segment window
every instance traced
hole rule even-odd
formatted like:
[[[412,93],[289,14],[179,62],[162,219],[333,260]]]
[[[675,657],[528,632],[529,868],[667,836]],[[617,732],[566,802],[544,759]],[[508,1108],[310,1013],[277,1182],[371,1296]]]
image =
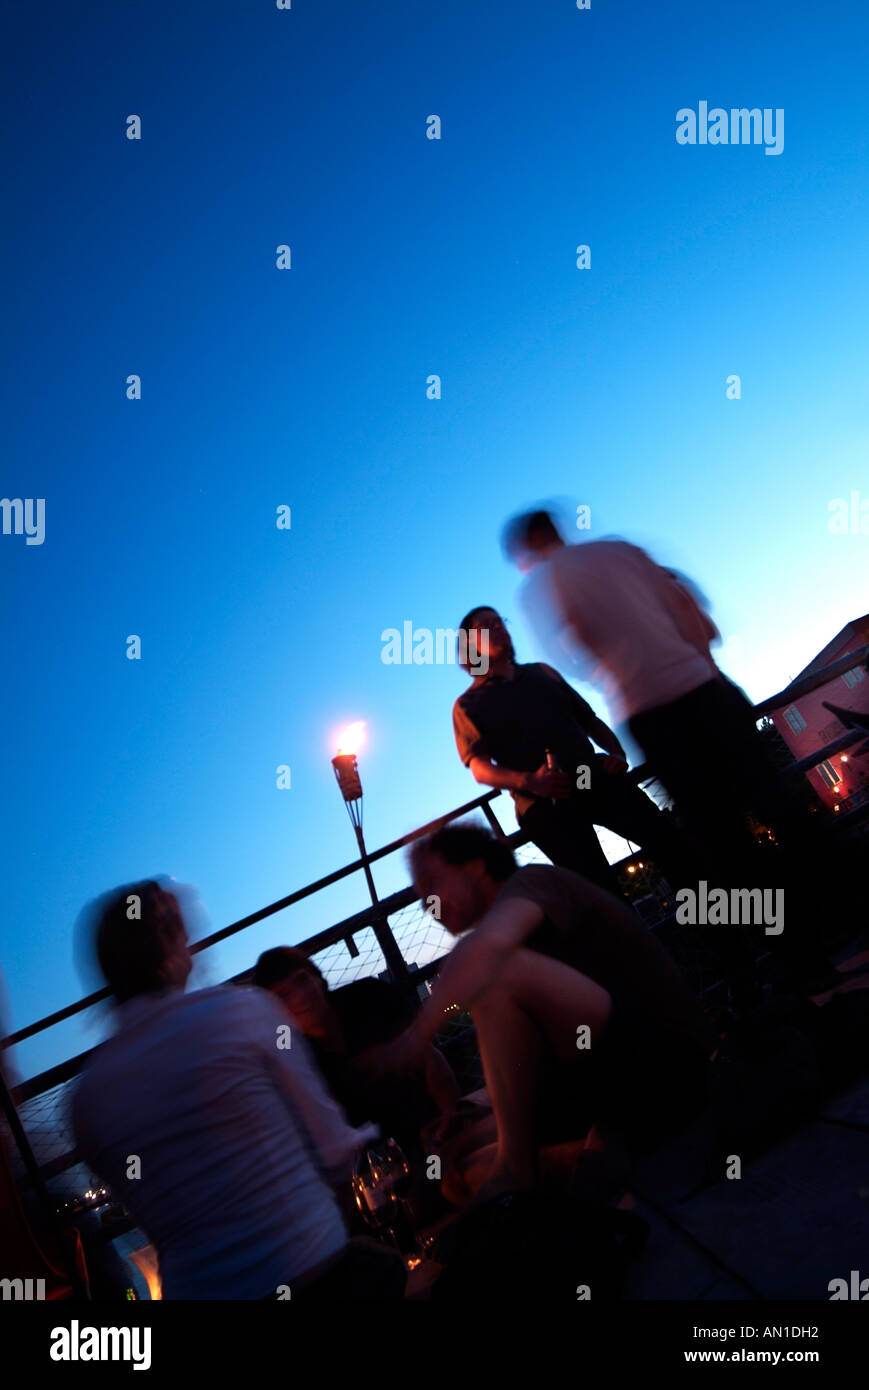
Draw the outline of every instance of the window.
[[[794,733],[799,734],[805,730],[807,726],[806,722],[802,716],[794,705],[784,711],[783,716]]]
[[[863,680],[865,676],[865,670],[861,667],[857,667],[844,673],[842,678],[847,687],[851,689]]]
[[[838,785],[840,781],[840,777],[829,760],[826,760],[819,764],[817,769],[828,787],[832,788]]]

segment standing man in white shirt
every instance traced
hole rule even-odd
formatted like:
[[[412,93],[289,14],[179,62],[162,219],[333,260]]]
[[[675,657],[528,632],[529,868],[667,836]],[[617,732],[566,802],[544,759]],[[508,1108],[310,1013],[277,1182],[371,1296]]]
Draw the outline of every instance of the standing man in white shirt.
[[[164,1297],[171,1299],[266,1299],[288,1289],[291,1299],[402,1297],[405,1277],[401,1257],[366,1239],[349,1241],[333,1185],[349,1184],[356,1150],[378,1132],[373,1126],[353,1129],[325,1090],[300,1030],[288,1027],[286,1012],[264,991],[223,986],[184,994],[192,963],[181,910],[174,894],[152,880],[113,891],[91,907],[98,962],[117,1002],[115,1035],[98,1048],[84,1070],[72,1107],[80,1156],[110,1187],[157,1249]]]
[[[790,905],[787,939],[775,943],[787,957],[790,984],[820,983],[830,975],[830,961],[814,940],[825,901],[818,874],[810,886],[804,868],[818,854],[819,844],[786,793],[761,741],[750,701],[717,667],[709,649],[717,631],[679,577],[657,565],[643,549],[616,538],[566,545],[549,511],[539,510],[514,517],[502,533],[505,551],[529,577],[522,598],[533,623],[566,646],[578,649],[589,679],[604,690],[616,723],[625,722],[653,771],[670,793],[687,829],[703,847],[714,885],[762,886],[770,872],[748,825],[750,812],[771,828],[792,859],[787,868]]]

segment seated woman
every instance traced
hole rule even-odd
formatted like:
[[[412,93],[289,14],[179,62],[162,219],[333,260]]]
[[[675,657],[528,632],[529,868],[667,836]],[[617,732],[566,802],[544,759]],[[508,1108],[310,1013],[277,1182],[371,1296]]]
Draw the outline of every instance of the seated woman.
[[[414,1012],[397,986],[375,978],[363,979],[331,991],[317,966],[303,952],[291,947],[277,947],[263,953],[256,962],[253,983],[279,997],[304,1034],[331,1093],[341,1105],[352,1124],[354,1115],[377,1123],[384,1137],[393,1137],[410,1156],[421,1157],[420,1130],[453,1116],[461,1090],[444,1056],[430,1043],[402,1076],[375,1076],[359,1060],[372,1048],[390,1042],[411,1024]]]

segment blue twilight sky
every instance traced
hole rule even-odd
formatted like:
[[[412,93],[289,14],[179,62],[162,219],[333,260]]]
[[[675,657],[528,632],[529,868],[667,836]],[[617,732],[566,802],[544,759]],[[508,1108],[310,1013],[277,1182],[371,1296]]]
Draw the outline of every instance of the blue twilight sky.
[[[732,0],[728,6],[600,0],[580,12],[570,0],[294,1],[290,12],[267,0],[68,4],[48,0],[7,9],[5,108],[4,496],[46,498],[44,544],[3,534],[4,917],[0,954],[14,1028],[80,997],[70,927],[84,901],[112,885],[162,871],[197,886],[213,930],[352,858],[355,844],[328,765],[336,730],[352,718],[369,722],[362,762],[368,842],[374,848],[479,792],[455,755],[449,711],[464,682],[454,666],[385,666],[380,635],[387,627],[452,627],[474,602],[513,610],[517,577],[500,558],[497,530],[510,511],[549,495],[592,506],[593,534],[621,533],[692,576],[708,594],[726,641],[722,664],[757,699],[783,686],[845,622],[869,609],[866,536],[829,533],[829,500],[869,492],[868,19],[863,0]],[[203,956],[196,978],[209,984],[245,967],[264,946],[304,937],[365,904],[365,884],[359,877]],[[784,147],[677,145],[676,111],[699,103],[784,109]],[[96,1040],[79,1020],[17,1050],[24,1076]],[[376,872],[383,893],[407,881],[400,857]],[[142,117],[142,141],[125,139],[127,115]],[[125,398],[128,374],[141,375],[142,400]],[[276,269],[276,247],[292,246],[292,270]],[[126,659],[127,635],[141,636],[142,660]],[[741,376],[742,400],[726,399],[726,377]],[[442,400],[425,397],[430,373],[442,376]],[[280,504],[292,507],[292,530],[275,529]],[[591,269],[576,269],[578,244],[591,246]],[[291,790],[276,789],[278,765],[291,766]],[[425,138],[429,115],[441,116],[442,139]],[[535,655],[516,620],[519,659]]]

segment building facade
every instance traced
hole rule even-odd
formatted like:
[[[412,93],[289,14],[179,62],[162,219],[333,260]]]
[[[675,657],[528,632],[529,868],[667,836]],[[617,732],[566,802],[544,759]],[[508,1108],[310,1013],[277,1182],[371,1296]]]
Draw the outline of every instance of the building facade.
[[[855,666],[810,693],[797,697],[792,704],[783,704],[772,716],[776,728],[798,760],[812,753],[847,731],[845,725],[824,707],[824,700],[842,708],[866,712],[869,708],[869,672],[866,668],[866,658],[855,657]],[[869,742],[862,741],[810,769],[806,775],[820,800],[834,812],[846,810],[869,799]],[[857,653],[869,643],[869,614],[847,624],[837,635],[795,678],[793,685],[852,652]]]

